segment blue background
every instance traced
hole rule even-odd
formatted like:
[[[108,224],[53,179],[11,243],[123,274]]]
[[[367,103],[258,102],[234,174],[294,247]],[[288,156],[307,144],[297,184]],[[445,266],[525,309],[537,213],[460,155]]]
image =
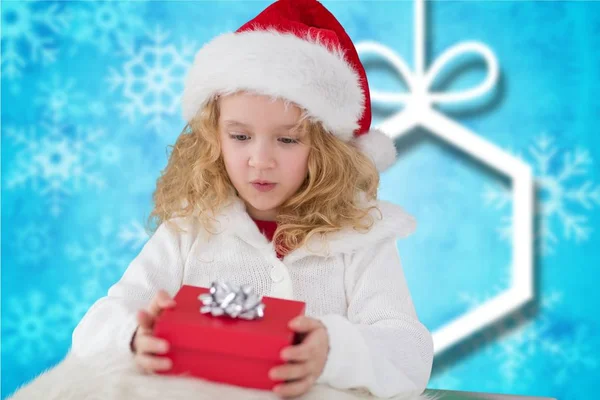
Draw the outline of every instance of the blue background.
[[[233,2],[41,2],[2,2],[2,398],[66,355],[73,329],[86,311],[118,279],[148,238],[143,228],[157,177],[166,164],[167,146],[174,143],[184,124],[180,114],[179,96],[185,71],[199,46],[217,34],[238,28],[270,3],[261,1]],[[436,356],[430,388],[553,396],[564,400],[589,398],[599,371],[598,295],[600,175],[599,103],[595,97],[600,88],[600,2],[513,1],[436,1],[427,3],[427,65],[451,45],[468,40],[482,41],[496,54],[501,70],[501,79],[486,100],[477,104],[458,104],[442,109],[446,115],[532,166],[536,184],[536,301]],[[383,174],[380,196],[403,206],[418,219],[418,233],[398,244],[417,311],[423,322],[433,331],[505,289],[510,281],[512,204],[510,181],[436,138],[436,133],[419,129],[397,142],[401,157],[395,166]],[[373,40],[390,47],[413,66],[413,1],[362,1],[323,1],[356,41]],[[476,85],[486,74],[482,63],[463,64],[437,83],[436,90],[455,90]],[[372,90],[403,91],[406,87],[390,68],[366,64]],[[391,106],[375,105],[375,124],[399,111]]]

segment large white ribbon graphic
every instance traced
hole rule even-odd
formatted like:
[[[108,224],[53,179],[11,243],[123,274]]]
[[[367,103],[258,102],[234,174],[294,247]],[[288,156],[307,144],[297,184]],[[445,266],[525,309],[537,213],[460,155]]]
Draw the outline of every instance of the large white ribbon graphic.
[[[417,125],[421,126],[495,170],[510,177],[512,181],[513,197],[513,253],[511,286],[503,292],[433,332],[434,345],[436,354],[472,335],[484,327],[498,320],[527,303],[533,296],[533,180],[531,167],[435,109],[433,105],[465,102],[479,98],[495,87],[499,74],[499,68],[495,55],[488,47],[478,42],[468,41],[455,45],[438,57],[429,69],[425,72],[424,0],[415,0],[415,71],[411,71],[403,59],[385,45],[370,41],[357,43],[356,47],[359,54],[372,53],[393,68],[407,84],[408,92],[395,93],[370,90],[372,103],[403,104],[404,108],[382,122],[376,127],[394,139],[408,133]],[[431,92],[434,82],[446,65],[464,57],[468,53],[480,54],[486,63],[487,75],[483,82],[474,88],[456,92]]]

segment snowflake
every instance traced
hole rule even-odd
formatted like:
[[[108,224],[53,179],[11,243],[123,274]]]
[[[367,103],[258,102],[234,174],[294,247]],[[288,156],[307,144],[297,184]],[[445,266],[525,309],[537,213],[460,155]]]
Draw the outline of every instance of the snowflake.
[[[544,317],[534,317],[533,312],[534,308],[530,307],[516,313],[509,318],[501,321],[494,326],[494,333],[487,336],[484,351],[485,357],[493,362],[499,375],[498,379],[488,378],[486,389],[497,390],[498,382],[502,382],[502,390],[514,391],[526,389],[531,382],[535,381],[535,372],[531,366],[534,358],[540,356],[545,344],[552,341],[547,336],[549,329],[548,319]]]
[[[458,298],[459,302],[465,304],[467,308],[466,311],[469,311],[478,307],[489,300],[496,297],[501,293],[505,291],[508,286],[498,283],[493,286],[489,293],[487,293],[482,296],[475,295],[471,293],[462,291],[458,293]]]
[[[512,198],[512,193],[510,189],[505,186],[498,185],[494,187],[486,184],[484,188],[483,199],[486,206],[492,205],[498,210],[502,209],[507,205],[511,204]],[[509,216],[501,216],[501,226],[495,229],[502,240],[509,242],[512,240],[512,218]]]
[[[458,292],[458,302],[465,305],[465,312],[471,311],[475,309],[504,292],[510,287],[510,276],[504,276],[501,281],[495,284],[483,294],[475,294],[463,291]],[[492,326],[482,330],[468,340],[461,344],[461,349],[464,351],[471,351],[476,350],[485,345],[494,338],[495,331],[506,322],[501,318],[496,320]],[[509,266],[506,269],[510,275],[513,267]]]
[[[549,290],[541,299],[541,309],[530,308],[517,312],[509,322],[499,327],[498,332],[503,338],[489,348],[487,354],[495,360],[499,362],[498,369],[501,381],[506,385],[504,390],[527,389],[527,384],[545,378],[548,373],[553,374],[553,384],[557,386],[564,386],[569,384],[577,377],[597,367],[597,360],[593,349],[590,344],[590,335],[585,325],[577,325],[571,326],[550,317],[556,310],[557,305],[561,304],[563,296],[561,292],[554,290]],[[536,365],[542,365],[546,370],[540,371],[534,370]],[[560,329],[556,328],[560,322]]]
[[[33,223],[31,222],[26,225],[15,228],[15,237],[17,253],[17,259],[19,263],[37,265],[42,260],[50,254],[50,245],[49,228],[47,224],[37,222]]]
[[[104,117],[106,112],[104,104],[100,101],[93,101],[85,96],[83,92],[76,89],[79,86],[74,78],[68,79],[55,74],[50,80],[44,80],[39,84],[38,89],[39,95],[35,98],[35,103],[42,106],[42,114],[43,118],[57,122],[63,122],[68,120],[79,119],[90,117]]]
[[[179,106],[180,95],[183,90],[183,81],[185,73],[191,65],[191,59],[194,53],[194,45],[183,43],[181,51],[168,41],[169,34],[157,28],[154,33],[147,33],[152,43],[146,45],[142,45],[140,49],[136,49],[132,41],[120,40],[126,56],[130,59],[123,65],[123,73],[118,73],[113,67],[108,79],[112,90],[118,87],[123,87],[123,96],[127,99],[126,103],[119,105],[121,115],[128,118],[132,123],[137,114],[150,117],[148,125],[158,132],[164,131],[166,117],[174,115]]]
[[[547,331],[548,327],[547,320],[543,319],[533,320],[522,322],[520,326],[510,332],[509,338],[501,341],[498,344],[499,351],[495,353],[491,351],[495,359],[499,361],[499,371],[505,383],[511,387],[518,383],[523,384],[534,380],[534,372],[528,367],[532,357],[540,351],[543,342],[549,339],[544,339],[544,335]]]
[[[571,337],[563,338],[555,345],[552,343],[546,343],[546,350],[552,353],[556,360],[556,366],[554,380],[554,384],[560,386],[570,384],[582,375],[589,374],[588,369],[594,369],[599,365],[596,356],[596,352],[590,344],[592,337],[587,326],[580,325],[575,328],[575,332]]]
[[[113,51],[114,48],[118,46],[121,38],[134,36],[135,32],[143,29],[143,21],[140,17],[144,11],[137,9],[141,6],[145,6],[144,2],[135,4],[123,1],[115,2],[100,2],[92,0],[75,3],[78,7],[74,11],[75,18],[68,35],[78,44],[70,49],[71,56],[78,50],[79,45],[88,43],[96,47],[101,53],[106,54]]]
[[[76,289],[66,286],[60,287],[57,298],[59,302],[51,307],[52,313],[64,329],[72,332],[95,301],[105,294],[99,281],[90,278]]]
[[[463,346],[463,350],[469,350],[485,348],[485,352],[499,362],[498,369],[504,382],[511,387],[516,383],[523,384],[533,379],[533,372],[527,368],[529,359],[552,341],[543,335],[550,331],[547,317],[536,315],[536,308],[531,304],[513,313],[509,317],[498,320],[488,329],[472,340],[470,347]],[[477,307],[504,290],[506,285],[496,285],[488,295],[478,297],[465,293],[460,294],[460,299],[472,309]],[[553,290],[541,297],[542,311],[551,312],[561,301],[563,293]],[[504,338],[497,342],[499,335]]]
[[[559,152],[552,138],[544,134],[536,139],[534,143],[528,150],[529,157],[533,160],[536,171],[535,183],[538,194],[536,216],[540,220],[536,238],[539,243],[542,254],[546,255],[554,253],[554,246],[558,243],[557,226],[562,226],[562,236],[567,240],[573,240],[578,243],[588,240],[592,232],[584,212],[591,210],[600,204],[600,186],[595,184],[589,179],[585,179],[593,162],[588,151],[583,149],[576,149],[571,151]],[[486,186],[483,196],[486,205],[494,204],[497,209],[503,209],[512,199],[509,190],[505,187],[494,188]],[[502,227],[498,230],[501,238],[508,240],[512,238],[512,218],[504,218]]]
[[[22,149],[16,153],[16,160],[6,179],[6,187],[10,190],[30,183],[33,190],[50,203],[50,214],[55,217],[61,214],[64,198],[70,196],[75,192],[81,191],[82,184],[98,189],[105,188],[105,182],[98,172],[96,165],[100,163],[112,164],[117,162],[120,158],[119,150],[114,146],[103,143],[104,133],[101,129],[87,129],[81,126],[70,129],[65,125],[53,122],[51,123],[41,123],[42,130],[49,133],[43,137],[39,137],[37,129],[32,127],[27,129],[10,127],[6,128],[6,137],[11,139]]]
[[[69,338],[69,331],[60,328],[56,321],[56,317],[50,310],[43,294],[37,291],[32,291],[25,296],[21,295],[8,299],[7,304],[3,307],[2,326],[2,352],[11,352],[19,364],[27,365],[33,362],[48,361],[56,357],[57,343]]]
[[[127,265],[128,261],[124,256],[119,257],[120,249],[119,243],[115,239],[116,230],[112,219],[108,217],[104,217],[99,223],[97,227],[90,233],[81,235],[81,239],[71,242],[66,246],[65,251],[68,258],[79,263],[84,274],[89,278],[102,284],[115,282],[120,276]]]
[[[44,66],[56,61],[58,51],[54,37],[64,32],[70,22],[70,15],[61,10],[59,5],[40,1],[10,1],[2,3],[2,51],[1,64],[2,76],[11,79],[20,78],[29,61],[36,62],[40,59]]]
[[[123,242],[124,244],[129,243],[130,248],[133,250],[137,250],[141,248],[147,241],[149,237],[143,226],[139,222],[134,220],[130,222],[127,226],[122,226],[119,233],[119,237]]]
[[[557,305],[562,303],[563,297],[563,293],[557,290],[548,290],[542,297],[541,302],[541,306],[543,310],[554,311]]]

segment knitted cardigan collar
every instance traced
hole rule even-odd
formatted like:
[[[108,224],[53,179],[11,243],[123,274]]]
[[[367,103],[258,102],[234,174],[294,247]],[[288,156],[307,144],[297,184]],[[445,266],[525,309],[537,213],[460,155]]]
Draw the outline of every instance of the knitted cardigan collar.
[[[328,257],[334,254],[345,253],[351,254],[370,245],[392,237],[405,238],[414,232],[416,228],[416,220],[401,207],[393,203],[381,200],[367,201],[361,199],[362,205],[376,205],[381,212],[381,217],[377,209],[369,210],[374,219],[374,223],[370,230],[367,234],[357,231],[350,227],[344,227],[340,231],[326,234],[326,242],[316,234],[302,247],[294,250],[284,258],[284,262],[292,262],[311,255]],[[218,223],[216,229],[220,232],[237,236],[241,239],[258,249],[270,249],[272,244],[257,228],[255,223],[246,211],[245,203],[237,196],[232,196],[230,203],[224,206],[216,217]]]

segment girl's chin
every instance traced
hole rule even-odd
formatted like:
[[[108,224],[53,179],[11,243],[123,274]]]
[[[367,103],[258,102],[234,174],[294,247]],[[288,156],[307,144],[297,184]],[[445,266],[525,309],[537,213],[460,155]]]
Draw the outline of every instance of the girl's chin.
[[[279,196],[277,196],[272,193],[247,193],[241,196],[243,200],[254,208],[258,210],[267,210],[276,207],[280,203]]]

